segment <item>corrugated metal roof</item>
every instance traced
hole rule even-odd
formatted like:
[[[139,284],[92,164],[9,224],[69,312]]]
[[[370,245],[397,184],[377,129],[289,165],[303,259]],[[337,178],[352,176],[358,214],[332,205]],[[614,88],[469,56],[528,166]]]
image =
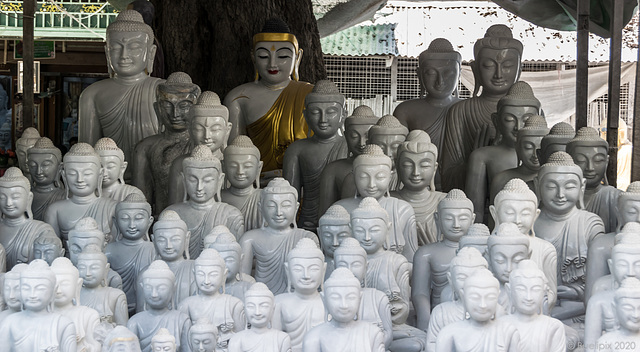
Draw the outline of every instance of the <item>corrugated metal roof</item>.
[[[386,23],[373,25],[355,26],[320,39],[323,54],[338,55],[356,56],[375,55],[398,55],[399,53],[394,31],[397,25],[396,23]]]

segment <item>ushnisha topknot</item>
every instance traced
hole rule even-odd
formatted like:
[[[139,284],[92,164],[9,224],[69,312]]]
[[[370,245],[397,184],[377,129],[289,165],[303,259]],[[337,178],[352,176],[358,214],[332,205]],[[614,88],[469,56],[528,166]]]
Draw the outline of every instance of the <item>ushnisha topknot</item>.
[[[64,257],[58,257],[53,260],[50,267],[54,274],[70,274],[75,277],[76,281],[79,277],[79,271],[68,258]]]
[[[630,183],[626,190],[627,191],[620,192],[618,198],[618,203],[617,203],[619,208],[622,206],[624,201],[631,200],[640,200],[640,181],[635,181],[631,183]]]
[[[471,287],[476,286],[486,287],[490,285],[490,286],[495,288],[499,293],[500,285],[498,279],[494,276],[490,270],[484,268],[480,268],[474,272],[473,275],[468,276],[465,280],[463,287],[466,293]]]
[[[145,23],[141,14],[134,10],[126,10],[119,13],[114,22],[108,25],[106,32],[108,41],[109,37],[112,32],[142,32],[148,35],[148,45],[152,45],[154,41],[154,33],[150,26]]]
[[[402,125],[396,117],[392,115],[385,115],[375,124],[377,125],[372,126],[369,132],[370,136],[373,134],[394,135],[402,135],[407,136],[409,132],[406,126]]]
[[[571,156],[567,152],[559,151],[552,154],[548,159],[546,163],[542,165],[538,173],[538,179],[541,180],[547,173],[556,172],[569,172],[577,175],[581,181],[583,178],[583,173],[580,167],[575,164]]]
[[[522,56],[523,46],[519,40],[513,38],[512,32],[510,28],[502,24],[495,24],[488,28],[483,38],[478,39],[474,45],[474,57],[477,61],[480,50],[484,48],[499,49],[506,49],[508,48],[517,50],[521,57]]]
[[[19,280],[22,272],[28,268],[28,264],[24,263],[19,263],[15,265],[14,265],[12,269],[4,274],[4,279],[7,280]]]
[[[210,248],[217,250],[219,252],[230,251],[234,251],[240,253],[241,249],[240,245],[235,238],[231,233],[220,233],[217,237],[213,243]]]
[[[354,125],[375,125],[379,119],[370,107],[365,105],[360,105],[353,110],[352,115],[348,116],[345,120],[345,126]]]
[[[209,248],[205,248],[195,260],[194,263],[197,266],[217,266],[225,270],[226,266],[224,259],[220,256],[219,252],[215,249]]]
[[[261,204],[264,204],[265,196],[269,194],[276,194],[289,193],[295,196],[296,202],[298,198],[298,193],[295,187],[291,186],[289,182],[283,178],[277,177],[270,181],[267,185],[261,192]]]
[[[466,234],[465,233],[465,237],[487,237],[487,239],[490,235],[490,231],[488,227],[484,224],[480,223],[473,223],[469,228]]]
[[[162,260],[154,260],[149,266],[146,270],[141,273],[141,280],[144,281],[145,279],[154,278],[169,279],[173,282],[175,282],[175,275],[166,262]]]
[[[400,158],[401,154],[407,152],[416,154],[421,153],[432,153],[437,160],[438,154],[437,146],[431,142],[431,139],[427,132],[420,130],[411,130],[405,140],[398,148],[397,157]]]
[[[567,153],[572,154],[575,148],[579,146],[600,147],[606,148],[606,154],[608,151],[608,144],[605,140],[600,137],[598,132],[595,128],[589,127],[581,127],[577,132],[574,138],[570,140],[567,144],[566,149]]]
[[[190,111],[190,115],[195,117],[196,116],[214,117],[217,116],[224,118],[225,121],[228,122],[229,114],[228,108],[220,103],[222,102],[219,97],[215,92],[209,91],[203,91],[200,95],[196,104],[191,107]]]
[[[518,81],[512,85],[507,94],[498,101],[497,107],[497,111],[500,112],[500,109],[505,106],[533,106],[540,110],[540,101],[536,98],[530,85],[523,81]]]
[[[536,194],[529,188],[525,181],[519,178],[516,178],[509,180],[502,190],[498,193],[494,199],[494,203],[497,207],[503,200],[515,200],[530,201],[534,202],[537,207],[538,202]]]
[[[68,235],[69,239],[73,237],[80,237],[84,238],[91,237],[99,237],[104,238],[105,234],[99,229],[98,224],[94,218],[90,217],[85,217],[80,219],[69,232]]]
[[[459,248],[467,248],[467,246],[486,246],[488,239],[490,235],[490,231],[486,225],[481,223],[475,223],[470,226],[465,235],[460,238],[459,243]]]
[[[348,225],[350,221],[350,215],[346,209],[339,205],[335,204],[330,207],[327,210],[319,219],[318,226],[330,225]]]
[[[224,149],[223,154],[226,160],[229,155],[252,155],[256,157],[259,162],[261,155],[258,148],[254,144],[248,136],[243,135],[239,135],[233,139],[229,145]]]
[[[316,244],[314,241],[308,238],[301,238],[297,243],[295,247],[288,252],[287,257],[287,262],[290,262],[292,258],[317,258],[324,262],[324,254]]]
[[[114,344],[118,342],[133,342],[138,345],[139,341],[138,337],[132,332],[124,326],[119,325],[110,330],[106,336],[104,340],[104,346],[110,347]]]
[[[576,132],[573,127],[569,124],[565,122],[561,122],[554,125],[546,136],[544,136],[541,142],[541,150],[544,151],[550,145],[557,144],[561,144],[566,145],[570,140],[574,138]]]
[[[345,96],[341,94],[335,83],[329,80],[319,80],[314,86],[311,92],[306,95],[305,100],[305,105],[315,102],[339,102],[342,104],[344,104],[346,100]]]
[[[377,218],[382,219],[385,223],[389,223],[389,216],[387,211],[382,207],[380,205],[376,199],[372,197],[366,197],[359,203],[358,207],[351,212],[351,219],[368,219]]]
[[[454,50],[453,46],[450,41],[444,38],[436,38],[430,43],[428,48],[421,53],[419,57],[419,65],[424,65],[423,60],[437,59],[444,60],[454,60],[458,62],[462,62],[462,58],[460,53]]]
[[[96,165],[101,166],[101,160],[99,156],[91,145],[86,143],[75,143],[70,149],[63,157],[63,162],[66,163],[77,161],[87,162],[89,160],[96,164]]]
[[[186,224],[175,211],[171,210],[165,210],[158,216],[158,221],[154,224],[153,228],[155,232],[160,229],[182,229],[185,233],[189,230]]]
[[[27,150],[27,155],[40,154],[53,154],[56,158],[58,162],[62,162],[62,155],[60,149],[56,147],[51,140],[47,137],[40,137],[36,142],[33,147]]]
[[[544,136],[549,133],[549,129],[547,125],[546,120],[543,116],[539,115],[534,115],[525,121],[523,128],[518,130],[518,137],[527,136]]]
[[[624,225],[619,233],[615,235],[614,242],[614,249],[616,245],[625,243],[628,244],[633,244],[635,245],[640,244],[640,224],[636,222],[629,222]]]
[[[459,266],[463,266],[470,267],[477,266],[485,268],[488,268],[488,262],[483,256],[476,248],[470,247],[465,247],[460,249],[456,255],[452,260],[450,264],[450,270],[454,267]]]
[[[377,145],[371,144],[367,144],[364,148],[363,152],[354,159],[353,164],[353,170],[355,171],[359,166],[368,165],[385,165],[392,169],[392,163],[391,158],[384,154],[381,148]]]
[[[342,267],[335,269],[331,274],[329,278],[324,282],[324,289],[335,287],[344,287],[349,286],[358,287],[362,287],[360,282],[349,269]]]
[[[468,209],[472,212],[474,211],[474,207],[471,201],[462,190],[458,189],[453,189],[448,192],[444,198],[438,203],[437,207],[438,211],[449,208],[458,209]]]
[[[24,188],[28,193],[30,190],[30,183],[27,177],[25,177],[20,169],[16,167],[11,167],[7,169],[2,177],[0,177],[0,187],[10,188],[13,187],[20,187]]]
[[[170,74],[167,80],[157,86],[156,95],[156,100],[158,101],[165,97],[169,93],[174,93],[186,94],[188,99],[190,99],[194,104],[197,102],[197,98],[200,94],[201,90],[199,86],[193,83],[191,77],[187,74],[183,72],[175,72]]]
[[[334,249],[334,259],[341,255],[358,255],[366,259],[367,255],[366,250],[360,245],[359,241],[351,237],[343,239],[338,248]]]
[[[523,245],[529,248],[529,238],[521,233],[517,225],[513,223],[503,223],[498,226],[498,228],[495,234],[489,236],[487,243],[489,249],[496,245]]]
[[[183,167],[183,172],[186,172],[187,168],[192,168],[207,169],[209,168],[217,170],[219,174],[221,171],[221,164],[220,160],[216,157],[207,145],[197,145],[191,152],[190,156],[184,159],[182,167]]]
[[[78,262],[82,260],[89,259],[99,259],[106,264],[108,261],[107,257],[99,246],[95,244],[89,244],[83,248],[81,252],[77,256]]]
[[[122,150],[117,146],[116,142],[112,139],[107,137],[103,137],[98,140],[95,145],[94,149],[101,157],[110,156],[115,156],[119,158],[123,161],[125,160],[124,154]]]
[[[516,267],[512,270],[509,276],[509,281],[514,283],[514,279],[522,277],[523,278],[536,278],[542,280],[546,284],[548,281],[543,271],[539,269],[537,265],[533,260],[526,259],[519,262]]]
[[[215,336],[217,336],[217,327],[212,323],[205,317],[203,318],[199,318],[191,327],[189,331],[190,336],[191,335],[195,333],[210,333],[214,335]]]
[[[640,280],[634,277],[629,277],[622,280],[618,289],[615,290],[614,296],[616,301],[620,300],[622,298],[640,298]]]
[[[170,342],[174,344],[176,343],[176,341],[175,336],[170,333],[168,329],[164,328],[160,328],[152,338],[150,343],[163,343]]]
[[[148,214],[151,214],[151,207],[144,196],[144,195],[137,193],[132,193],[127,195],[123,201],[119,202],[116,206],[116,214],[121,210],[128,209],[142,209],[146,210]]]
[[[274,295],[264,283],[260,282],[255,282],[257,283],[252,284],[249,289],[244,293],[245,301],[247,297],[268,297],[272,299],[273,300],[275,299]]]
[[[54,273],[51,269],[46,261],[39,259],[35,259],[26,266],[20,273],[20,278],[44,278],[51,282],[54,286],[56,283],[56,278]]]
[[[24,130],[22,134],[16,143],[21,140],[36,139],[42,138],[41,137],[37,129],[33,127],[29,127]]]

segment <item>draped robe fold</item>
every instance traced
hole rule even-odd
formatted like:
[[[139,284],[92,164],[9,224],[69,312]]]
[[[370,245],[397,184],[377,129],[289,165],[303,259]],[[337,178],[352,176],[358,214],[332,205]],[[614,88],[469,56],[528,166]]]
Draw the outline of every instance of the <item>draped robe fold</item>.
[[[392,325],[390,309],[390,304],[387,296],[381,291],[374,288],[363,288],[359,311],[358,312],[358,319],[362,321],[371,323],[383,331],[384,339],[385,342],[391,342],[392,338]]]
[[[107,198],[100,197],[96,199],[84,208],[84,213],[77,217],[73,214],[75,219],[68,221],[62,221],[61,217],[65,214],[64,216],[68,216],[68,213],[64,212],[66,205],[73,201],[66,199],[55,202],[48,208],[45,214],[46,219],[54,215],[50,212],[56,211],[55,216],[57,217],[58,229],[53,229],[59,231],[58,236],[64,241],[68,239],[68,234],[79,220],[86,217],[91,217],[97,222],[99,230],[108,235],[111,231],[112,220],[115,214],[115,208],[118,203],[117,201]]]
[[[414,210],[417,228],[417,235],[418,245],[421,246],[426,244],[438,242],[438,231],[435,221],[434,214],[437,210],[437,205],[446,195],[446,193],[438,192],[430,192],[428,197],[417,203],[413,203],[408,199],[403,197],[403,192],[399,191],[391,192],[391,196],[405,201],[411,205]]]
[[[453,344],[456,352],[504,352],[512,350],[517,351],[527,351],[519,337],[519,333],[514,326],[499,319],[497,319],[490,324],[492,325],[482,328],[482,334],[473,334],[482,338],[475,340],[464,337],[468,335],[459,334],[469,328],[469,322],[465,321],[456,322],[446,326],[441,332],[436,342],[439,346],[441,337],[448,335],[455,335],[458,343]],[[511,346],[515,341],[519,342],[517,346]],[[475,342],[473,345],[469,346],[469,342]],[[462,342],[464,340],[467,342]]]
[[[97,290],[91,290],[83,288],[80,295],[80,302],[82,305],[96,310],[100,317],[100,321],[104,323],[108,323],[114,326],[118,324],[116,321],[116,316],[121,317],[128,317],[128,310],[126,297],[123,291],[109,287],[104,287]]]
[[[129,194],[135,193],[144,196],[144,195],[141,190],[134,186],[126,184],[120,184],[109,198],[119,202],[123,201]],[[102,196],[106,196],[105,192]]]
[[[20,224],[14,236],[7,241],[3,239],[1,244],[3,245],[6,252],[6,269],[11,270],[13,266],[19,263],[28,263],[34,259],[33,244],[36,239],[41,236],[56,236],[54,230],[49,224],[36,220],[28,220]],[[0,231],[4,232],[8,226],[3,223],[7,220],[0,218]]]
[[[409,284],[411,267],[406,258],[392,251],[384,251],[373,255],[368,255],[367,264],[366,281],[367,285],[383,292],[388,295],[391,293],[398,293],[404,301],[408,304],[410,303],[411,289]]]
[[[465,309],[463,303],[457,300],[453,301],[449,301],[441,303],[432,310],[427,333],[427,345],[426,352],[434,352],[436,347],[436,341],[440,331],[448,325],[465,319]]]
[[[247,231],[260,228],[262,226],[263,222],[261,211],[258,203],[260,199],[261,192],[259,189],[255,189],[245,200],[242,206],[239,210],[244,215],[244,221],[245,231]]]
[[[31,317],[27,318],[26,312],[20,312],[23,314],[13,314],[6,319],[1,326],[6,332],[1,335],[6,336],[9,332],[13,344],[9,347],[9,340],[2,340],[3,347],[0,347],[0,351],[23,352],[76,352],[77,346],[76,339],[75,326],[70,319],[58,313],[51,313],[44,315],[40,315],[36,318]],[[27,319],[33,322],[33,327],[26,329],[21,329],[17,328],[25,325],[23,320],[21,324],[17,321]],[[67,339],[60,341],[58,335],[61,327],[64,327],[65,334],[62,335]]]
[[[619,195],[621,191],[614,187],[613,186],[603,185],[588,201],[585,207],[586,210],[600,216],[605,226],[605,233],[616,231],[617,223],[616,208]]]
[[[45,193],[36,192],[33,188],[32,191],[34,194],[34,199],[32,203],[32,210],[34,220],[44,221],[44,215],[49,205],[59,200],[66,199],[66,191],[63,189],[55,188],[53,191]]]
[[[205,318],[216,327],[233,324],[233,331],[236,332],[243,330],[246,325],[246,319],[244,313],[243,303],[236,297],[226,294],[221,294],[212,299],[203,299],[197,295],[186,298],[180,303],[178,309],[189,316],[193,325],[200,319]]]
[[[327,352],[381,352],[385,351],[382,336],[382,332],[376,327],[363,321],[357,321],[345,328],[337,328],[328,322],[309,331],[309,339],[305,339],[305,350],[309,342],[313,341],[319,345],[319,349],[312,348],[314,351]]]
[[[290,340],[287,333],[273,329],[268,332],[259,334],[249,330],[244,330],[234,334],[229,343],[229,352],[287,352],[283,350],[285,341]]]
[[[275,313],[280,315],[279,319],[281,326],[274,324],[274,328],[281,330],[289,334],[291,340],[292,352],[302,352],[303,342],[304,336],[314,327],[324,323],[325,315],[325,308],[321,297],[317,295],[312,299],[300,299],[295,296],[295,293],[286,293],[275,296],[275,302],[276,306]],[[296,304],[291,304],[293,300]]]
[[[509,315],[502,318],[506,322],[516,327],[520,336],[521,344],[527,346],[529,352],[562,352],[566,351],[566,341],[564,325],[558,320],[545,315],[538,315],[535,320],[525,321],[514,315]]]
[[[137,249],[132,256],[125,258],[129,260],[116,261],[112,259],[110,253],[116,253],[120,247],[125,245],[118,242],[110,243],[107,247],[105,251],[109,259],[110,267],[121,276],[122,282],[122,289],[125,293],[127,300],[129,311],[135,311],[137,303],[136,297],[138,277],[139,273],[153,261],[156,255],[154,245],[150,242],[145,241],[136,246]]]

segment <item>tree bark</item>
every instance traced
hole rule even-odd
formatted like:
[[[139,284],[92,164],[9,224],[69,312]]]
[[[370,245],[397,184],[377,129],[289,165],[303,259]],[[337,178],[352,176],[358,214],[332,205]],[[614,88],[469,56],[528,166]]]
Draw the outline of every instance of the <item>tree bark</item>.
[[[296,36],[300,46],[304,51],[300,69],[300,80],[313,83],[326,77],[317,25],[312,8],[311,0],[149,0],[155,5],[156,11],[154,23],[154,30],[163,47],[165,59],[165,72],[185,71],[201,89],[217,92],[221,99],[232,89],[239,85],[253,80],[255,72],[252,61],[252,36],[259,32],[268,18],[278,17],[285,21]]]

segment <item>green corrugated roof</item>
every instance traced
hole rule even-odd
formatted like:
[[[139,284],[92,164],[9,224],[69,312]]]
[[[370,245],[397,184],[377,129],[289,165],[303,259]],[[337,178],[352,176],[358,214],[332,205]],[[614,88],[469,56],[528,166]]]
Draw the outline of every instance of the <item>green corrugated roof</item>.
[[[321,39],[322,50],[324,54],[333,55],[358,56],[379,55],[398,55],[398,50],[394,31],[396,27],[396,23],[390,23],[386,24],[370,25],[352,27]]]

